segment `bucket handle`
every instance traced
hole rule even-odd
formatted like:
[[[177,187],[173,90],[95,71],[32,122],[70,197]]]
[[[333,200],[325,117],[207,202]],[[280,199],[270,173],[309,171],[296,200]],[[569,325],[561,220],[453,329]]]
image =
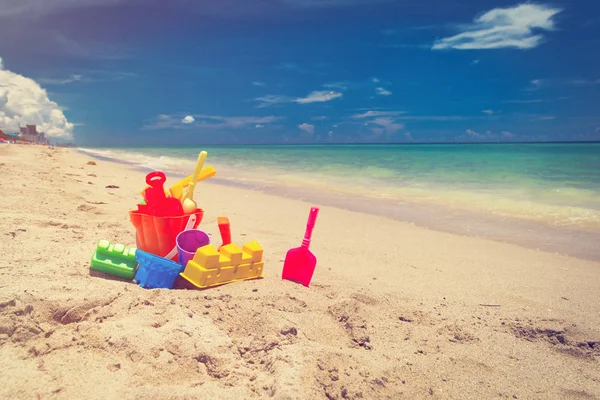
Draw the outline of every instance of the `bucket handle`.
[[[191,214],[186,225],[184,229],[184,231],[188,230],[193,229],[194,225],[196,221],[196,214]],[[176,255],[177,253],[177,245],[175,245],[175,247],[163,258],[168,259],[170,259]]]

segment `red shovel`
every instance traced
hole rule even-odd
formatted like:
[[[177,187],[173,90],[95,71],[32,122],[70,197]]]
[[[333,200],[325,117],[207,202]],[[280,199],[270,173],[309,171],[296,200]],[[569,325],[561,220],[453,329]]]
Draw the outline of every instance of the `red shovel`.
[[[312,278],[317,262],[316,257],[309,251],[309,247],[313,230],[319,210],[319,207],[312,207],[310,212],[304,237],[301,247],[291,249],[287,252],[282,273],[282,278],[300,283],[307,287],[308,287]]]

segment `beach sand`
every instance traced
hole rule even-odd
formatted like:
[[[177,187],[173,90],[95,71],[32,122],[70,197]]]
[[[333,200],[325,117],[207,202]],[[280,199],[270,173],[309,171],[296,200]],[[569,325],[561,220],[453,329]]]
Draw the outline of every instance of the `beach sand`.
[[[353,399],[442,398],[465,399],[600,399],[600,263],[497,242],[434,231],[386,218],[322,206],[310,248],[319,260],[310,289],[280,278],[285,251],[300,244],[311,203],[205,182],[197,185],[196,200],[206,213],[201,225],[219,243],[216,216],[230,217],[234,243],[257,240],[265,247],[264,279],[240,282],[202,291],[174,290],[150,290],[91,271],[88,264],[99,238],[135,246],[135,234],[127,213],[139,200],[145,174],[123,165],[90,158],[70,149],[12,145],[0,147],[0,360],[0,398],[60,398],[189,399],[200,398]]]

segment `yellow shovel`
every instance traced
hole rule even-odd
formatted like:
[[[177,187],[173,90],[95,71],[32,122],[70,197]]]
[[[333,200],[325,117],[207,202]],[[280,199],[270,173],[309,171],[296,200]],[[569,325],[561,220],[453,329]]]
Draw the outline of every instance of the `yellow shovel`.
[[[192,180],[193,174],[188,176],[170,187],[170,196],[179,199],[180,201],[183,200],[183,195],[184,191],[188,186]],[[215,168],[209,165],[203,168],[200,172],[196,180],[198,182],[215,176],[216,172]]]
[[[184,213],[188,214],[196,211],[197,207],[196,203],[193,199],[195,187],[197,182],[197,178],[201,171],[207,156],[207,152],[202,150],[199,154],[196,166],[190,184],[189,184],[186,192],[183,197],[181,201],[183,208]]]
[[[193,175],[189,175],[189,176],[172,185],[169,190],[170,191],[165,190],[165,195],[176,198],[181,201],[183,196],[184,191],[188,186],[192,179]],[[208,179],[216,175],[216,171],[214,167],[209,165],[203,168],[197,178],[195,182],[199,182],[203,180]],[[141,193],[144,198],[145,189],[149,187],[148,185]]]

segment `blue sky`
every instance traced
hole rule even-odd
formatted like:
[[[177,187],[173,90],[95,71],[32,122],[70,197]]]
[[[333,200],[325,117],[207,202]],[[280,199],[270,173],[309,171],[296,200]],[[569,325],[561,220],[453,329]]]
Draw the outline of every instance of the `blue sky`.
[[[228,0],[224,1],[80,0],[0,0],[0,51],[6,84],[0,78],[0,129],[10,130],[17,123],[38,123],[53,136],[84,145],[380,142],[530,141],[535,140],[600,140],[600,9],[596,0],[578,0],[526,3],[496,0],[387,0]],[[18,84],[28,86],[18,92]],[[31,111],[38,104],[41,111]]]

